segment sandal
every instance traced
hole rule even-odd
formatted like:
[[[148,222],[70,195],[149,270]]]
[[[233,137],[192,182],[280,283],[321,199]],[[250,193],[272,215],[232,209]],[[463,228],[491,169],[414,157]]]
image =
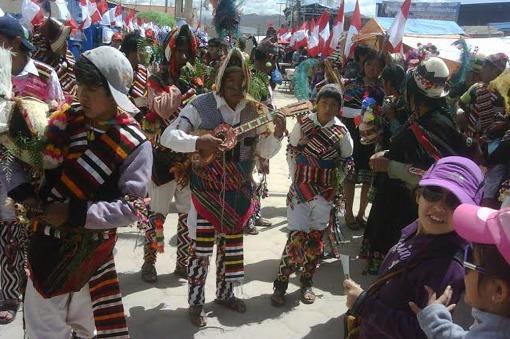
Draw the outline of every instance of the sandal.
[[[266,227],[272,226],[272,222],[268,219],[261,217],[257,217],[259,218],[255,218],[255,226],[259,226]]]
[[[158,280],[157,276],[157,272],[154,264],[151,264],[146,262],[142,265],[141,272],[141,278],[144,282],[149,283],[154,283]]]
[[[313,304],[316,298],[316,296],[311,287],[302,287],[301,290],[301,301],[305,304]]]
[[[207,325],[207,317],[204,311],[203,312],[203,307],[204,306],[200,305],[189,306],[188,312],[190,319],[191,323],[196,326],[199,327],[203,327]]]
[[[184,266],[180,265],[176,265],[176,267],[174,271],[174,274],[181,278],[186,279],[188,278],[187,268]]]
[[[271,304],[276,307],[280,307],[286,305],[285,292],[277,289],[275,289],[272,296],[271,297]]]
[[[239,313],[245,313],[246,311],[246,306],[243,300],[240,299],[233,296],[227,299],[215,299],[215,302],[220,305],[224,306],[230,309]]]
[[[19,308],[20,303],[16,300],[5,300],[0,303],[0,312],[5,312],[5,315],[2,317],[0,317],[0,325],[8,324],[14,321],[16,317],[17,312]]]
[[[247,226],[245,229],[244,233],[248,235],[257,235],[259,233],[255,226]]]

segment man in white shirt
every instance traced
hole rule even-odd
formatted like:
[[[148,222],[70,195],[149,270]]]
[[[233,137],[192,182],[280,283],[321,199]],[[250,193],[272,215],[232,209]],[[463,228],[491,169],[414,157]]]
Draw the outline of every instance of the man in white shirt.
[[[188,296],[190,321],[197,326],[205,326],[207,318],[202,308],[205,302],[204,291],[208,270],[209,258],[212,254],[215,241],[217,242],[217,289],[215,302],[240,313],[247,311],[244,302],[234,296],[234,286],[241,284],[244,277],[243,254],[243,227],[253,212],[253,188],[251,182],[251,175],[256,154],[263,158],[271,158],[279,151],[285,127],[285,118],[279,114],[273,119],[275,127],[272,133],[266,128],[253,129],[237,137],[237,145],[228,150],[227,142],[209,133],[196,136],[189,134],[200,130],[212,131],[223,123],[234,126],[254,120],[258,117],[260,104],[246,99],[246,90],[249,84],[250,74],[241,52],[237,49],[232,49],[221,65],[216,83],[217,91],[199,96],[183,109],[177,119],[165,130],[160,140],[161,144],[177,152],[187,153],[198,152],[203,155],[214,155],[214,160],[206,165],[193,165],[190,184],[192,195],[192,203],[188,218],[189,235],[192,240],[188,270],[189,292]],[[228,139],[229,131],[225,130]]]

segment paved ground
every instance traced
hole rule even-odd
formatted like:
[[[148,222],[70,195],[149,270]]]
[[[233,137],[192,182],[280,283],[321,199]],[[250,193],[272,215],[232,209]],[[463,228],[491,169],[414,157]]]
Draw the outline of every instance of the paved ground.
[[[175,263],[175,247],[176,213],[171,213],[167,219],[165,231],[167,246],[164,253],[158,257],[157,266],[159,280],[154,286],[141,281],[139,271],[142,264],[143,252],[143,237],[135,228],[125,229],[120,232],[117,248],[116,259],[128,322],[132,338],[163,339],[210,338],[260,338],[269,337],[282,339],[293,338],[317,339],[322,338],[340,338],[343,332],[341,315],[346,311],[345,302],[341,286],[343,271],[339,260],[328,260],[322,263],[315,278],[315,286],[318,297],[314,305],[305,305],[299,302],[299,281],[296,276],[291,280],[288,297],[288,306],[281,308],[275,308],[270,305],[270,296],[278,262],[286,240],[286,213],[285,202],[289,181],[284,147],[271,163],[271,172],[268,179],[270,192],[270,196],[263,201],[263,214],[272,220],[273,226],[269,228],[260,228],[259,235],[245,237],[246,283],[235,293],[245,299],[248,310],[245,314],[237,314],[213,303],[215,290],[214,265],[211,265],[210,274],[207,281],[205,310],[209,315],[208,328],[198,329],[192,326],[187,318],[187,288],[186,281],[178,278],[172,274]],[[12,325],[0,327],[0,339],[12,339],[23,338],[21,314]],[[360,274],[362,264],[357,260],[350,260],[350,275],[367,286],[369,280]],[[293,102],[293,97],[277,92],[276,97],[279,106]],[[354,238],[353,242],[345,248],[345,253],[356,253],[360,238]],[[289,130],[294,122],[289,120]]]

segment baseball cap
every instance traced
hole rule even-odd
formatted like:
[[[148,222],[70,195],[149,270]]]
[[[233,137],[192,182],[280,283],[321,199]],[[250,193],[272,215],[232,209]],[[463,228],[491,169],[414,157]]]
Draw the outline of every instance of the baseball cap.
[[[457,197],[462,204],[472,204],[477,205],[480,203],[483,193],[484,176],[481,170],[474,162],[467,158],[456,156],[452,156],[442,158],[432,165],[419,182],[419,186],[436,186],[441,187],[449,191]]]
[[[135,114],[139,112],[138,108],[131,102],[127,95],[133,82],[133,70],[131,64],[121,51],[109,46],[101,46],[85,52],[81,55],[91,62],[100,72],[106,80],[108,84],[113,97],[116,103],[120,108],[129,113]]]
[[[0,17],[0,35],[13,39],[19,37],[21,38],[22,45],[28,50],[31,51],[35,50],[35,48],[31,42],[27,39],[28,37],[23,27],[18,20],[8,15]]]
[[[495,245],[500,253],[510,266],[510,209],[495,210],[489,208],[466,204],[462,204],[454,211],[453,218],[454,229],[461,237],[470,242],[484,244]]]

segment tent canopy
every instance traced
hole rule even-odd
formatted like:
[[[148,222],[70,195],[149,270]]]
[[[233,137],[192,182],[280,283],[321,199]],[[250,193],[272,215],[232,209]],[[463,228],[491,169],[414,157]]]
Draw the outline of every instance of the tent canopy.
[[[437,20],[421,19],[417,19],[409,18],[407,21],[404,34],[407,35],[431,35],[435,36],[448,35],[466,35],[462,28],[455,22],[451,21]],[[377,17],[372,20],[376,20],[377,24],[385,30],[388,30],[391,26],[395,18],[381,17]]]

